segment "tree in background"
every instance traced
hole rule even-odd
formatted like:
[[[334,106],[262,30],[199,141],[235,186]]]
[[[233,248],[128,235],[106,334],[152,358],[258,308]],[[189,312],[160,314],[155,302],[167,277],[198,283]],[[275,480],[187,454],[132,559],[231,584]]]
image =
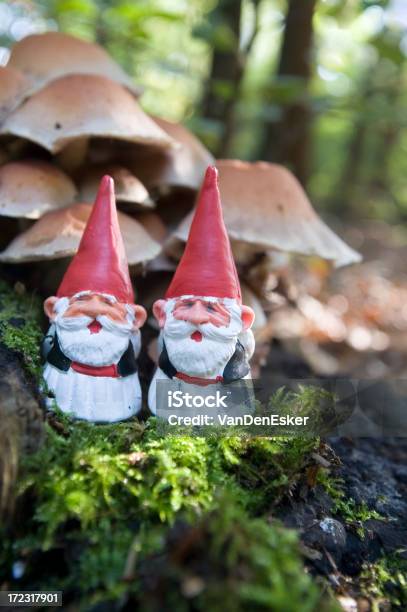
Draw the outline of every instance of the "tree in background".
[[[306,183],[310,170],[310,130],[311,116],[308,87],[312,72],[313,18],[317,0],[289,0],[286,17],[284,34],[276,78],[277,83],[281,85],[280,90],[283,94],[280,111],[280,116],[276,122],[268,122],[265,126],[263,143],[259,153],[262,159],[273,161],[284,164],[291,168],[302,183]]]
[[[240,88],[247,62],[258,29],[258,7],[261,0],[252,0],[251,4],[254,17],[252,31],[246,40],[242,41],[243,0],[220,0],[217,7],[210,15],[204,33],[208,42],[212,43],[213,50],[210,73],[205,86],[201,109],[203,117],[213,122],[217,136],[212,147],[217,157],[226,157],[229,153],[236,126],[236,106],[240,97]]]
[[[375,53],[363,72],[354,101],[355,118],[353,128],[349,136],[347,146],[347,156],[338,182],[336,204],[338,209],[350,216],[360,214],[362,206],[366,212],[366,200],[382,202],[387,198],[392,202],[386,206],[394,212],[394,205],[397,205],[397,187],[392,184],[391,169],[392,156],[401,137],[403,125],[403,78],[405,66],[405,56],[401,47],[403,33],[384,27],[370,43]],[[407,211],[399,210],[398,214],[405,218]],[[375,213],[381,215],[376,205]]]

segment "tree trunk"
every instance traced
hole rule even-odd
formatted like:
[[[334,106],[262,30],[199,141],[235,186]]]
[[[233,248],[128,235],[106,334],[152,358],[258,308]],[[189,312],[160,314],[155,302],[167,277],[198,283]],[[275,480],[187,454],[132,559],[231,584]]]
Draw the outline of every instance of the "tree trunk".
[[[387,193],[391,193],[390,176],[390,163],[391,157],[399,139],[401,131],[399,123],[398,110],[400,106],[401,96],[403,85],[403,75],[404,63],[400,63],[392,84],[387,87],[385,94],[387,108],[394,111],[387,119],[385,123],[381,128],[378,134],[378,139],[371,169],[370,168],[369,186],[373,191],[378,190]]]
[[[18,355],[2,343],[0,333],[0,365],[2,374],[0,380],[0,419],[1,423],[0,434],[0,519],[4,520],[11,515],[13,509],[15,489],[20,458],[25,453],[37,450],[43,438],[44,429],[43,424],[43,412],[39,405],[31,382],[27,378]]]
[[[260,157],[272,161],[284,164],[290,167],[304,185],[307,181],[309,170],[310,146],[310,126],[311,114],[308,98],[308,85],[312,73],[313,15],[317,0],[289,0],[285,29],[278,69],[277,78],[282,83],[293,88],[293,92],[287,102],[281,104],[281,116],[277,122],[270,123],[266,126],[264,139]]]
[[[202,104],[202,116],[218,123],[220,134],[214,153],[217,157],[227,156],[235,130],[236,106],[239,99],[240,86],[244,75],[246,62],[257,32],[257,12],[259,0],[253,0],[255,12],[255,24],[251,35],[243,49],[240,45],[242,4],[242,0],[221,0],[216,12],[216,21],[228,26],[232,33],[232,40],[225,49],[215,48],[212,58],[211,72]]]

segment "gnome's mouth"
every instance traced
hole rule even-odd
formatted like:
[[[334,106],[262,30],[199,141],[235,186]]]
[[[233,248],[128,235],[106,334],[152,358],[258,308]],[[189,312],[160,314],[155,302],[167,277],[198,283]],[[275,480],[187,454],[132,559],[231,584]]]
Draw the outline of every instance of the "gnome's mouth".
[[[202,333],[198,331],[196,331],[192,333],[190,337],[191,337],[191,339],[197,342],[201,342],[202,340]]]
[[[94,320],[87,326],[91,334],[94,334],[99,333],[102,328],[102,325],[96,320]]]

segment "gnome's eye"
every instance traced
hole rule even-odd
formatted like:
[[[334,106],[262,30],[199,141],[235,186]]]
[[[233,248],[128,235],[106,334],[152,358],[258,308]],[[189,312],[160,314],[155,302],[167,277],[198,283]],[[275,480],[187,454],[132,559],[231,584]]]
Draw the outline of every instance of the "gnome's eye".
[[[193,307],[193,302],[187,302],[186,301],[185,306],[189,308]]]
[[[210,304],[208,302],[207,306],[207,310],[211,312],[215,312],[215,308]]]

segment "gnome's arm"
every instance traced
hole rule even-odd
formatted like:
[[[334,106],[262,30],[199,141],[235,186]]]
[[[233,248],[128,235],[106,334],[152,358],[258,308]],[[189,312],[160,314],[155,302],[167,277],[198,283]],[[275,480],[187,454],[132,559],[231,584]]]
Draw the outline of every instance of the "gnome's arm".
[[[44,362],[46,361],[49,352],[52,348],[54,343],[55,327],[56,326],[52,323],[49,328],[47,333],[44,337],[41,344],[41,356]]]

